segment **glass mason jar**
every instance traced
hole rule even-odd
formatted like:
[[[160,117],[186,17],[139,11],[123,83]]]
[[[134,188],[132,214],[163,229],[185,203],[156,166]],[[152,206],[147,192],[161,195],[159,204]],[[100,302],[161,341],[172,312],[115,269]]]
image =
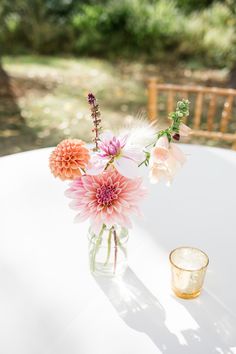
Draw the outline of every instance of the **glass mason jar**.
[[[114,276],[123,274],[127,267],[127,251],[128,231],[127,229],[117,225],[115,225],[108,229],[104,224],[99,234],[95,234],[90,227],[88,236],[89,240],[89,257],[90,269],[93,275]]]

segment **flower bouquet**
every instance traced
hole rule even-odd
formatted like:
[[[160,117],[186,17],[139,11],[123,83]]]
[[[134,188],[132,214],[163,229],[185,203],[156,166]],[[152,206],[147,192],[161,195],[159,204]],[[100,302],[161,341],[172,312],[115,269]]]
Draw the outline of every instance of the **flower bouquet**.
[[[91,272],[96,275],[102,274],[111,276],[123,273],[127,265],[127,251],[128,229],[132,227],[130,218],[132,214],[140,215],[138,204],[146,194],[146,189],[140,176],[140,169],[144,167],[148,168],[151,183],[156,183],[162,180],[169,184],[178,170],[184,163],[186,158],[175,142],[179,141],[182,136],[187,136],[191,130],[183,122],[184,117],[189,116],[189,100],[182,100],[177,103],[176,111],[169,115],[171,123],[167,129],[158,131],[151,125],[143,121],[135,126],[116,135],[109,131],[102,132],[99,106],[94,95],[89,92],[88,101],[91,111],[91,117],[93,122],[94,146],[87,146],[83,141],[75,139],[66,139],[59,144],[50,155],[49,163],[51,171],[55,177],[59,177],[62,180],[72,180],[69,188],[65,193],[67,197],[71,199],[70,207],[78,211],[74,221],[81,222],[90,220],[89,237],[89,256]]]

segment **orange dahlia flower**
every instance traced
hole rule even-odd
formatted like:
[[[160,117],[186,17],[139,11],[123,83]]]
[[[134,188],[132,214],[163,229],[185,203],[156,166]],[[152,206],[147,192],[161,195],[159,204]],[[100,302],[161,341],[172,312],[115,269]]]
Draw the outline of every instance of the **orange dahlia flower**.
[[[68,139],[61,141],[53,151],[50,156],[49,162],[49,166],[53,175],[60,178],[62,180],[72,180],[77,177],[81,176],[83,171],[86,167],[90,158],[88,149],[86,147],[84,142],[80,140],[74,139]]]

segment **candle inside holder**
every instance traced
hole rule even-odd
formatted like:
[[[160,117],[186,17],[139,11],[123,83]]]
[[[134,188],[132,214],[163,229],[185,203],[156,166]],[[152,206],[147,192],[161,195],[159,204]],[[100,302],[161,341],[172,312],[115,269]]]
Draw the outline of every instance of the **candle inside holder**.
[[[186,299],[190,299],[199,296],[202,288],[205,276],[206,271],[209,261],[208,256],[202,251],[196,248],[188,247],[179,247],[172,251],[169,257],[171,265],[172,281],[172,288],[176,296]]]

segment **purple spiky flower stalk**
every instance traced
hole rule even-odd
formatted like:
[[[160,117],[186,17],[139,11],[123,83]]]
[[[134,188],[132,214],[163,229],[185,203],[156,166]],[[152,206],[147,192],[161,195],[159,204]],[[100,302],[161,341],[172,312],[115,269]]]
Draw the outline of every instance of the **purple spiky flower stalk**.
[[[97,151],[98,150],[99,132],[101,129],[101,125],[100,127],[101,122],[100,115],[99,106],[94,95],[92,93],[88,93],[87,99],[90,106],[91,114],[92,120],[93,118],[93,123],[94,127],[92,131],[95,133],[95,137],[93,140],[95,143],[95,149],[93,150]]]

